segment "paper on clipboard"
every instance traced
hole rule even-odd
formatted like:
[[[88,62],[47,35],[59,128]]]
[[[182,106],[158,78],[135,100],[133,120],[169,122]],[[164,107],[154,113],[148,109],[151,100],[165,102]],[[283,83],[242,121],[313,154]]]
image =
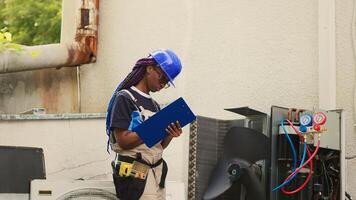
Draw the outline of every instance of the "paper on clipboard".
[[[196,117],[182,97],[181,97],[176,100],[152,116],[141,124],[135,127],[132,131],[136,132],[146,145],[150,148],[156,144],[167,136],[166,130],[165,129],[172,123],[179,121],[181,127],[183,127],[196,119]]]

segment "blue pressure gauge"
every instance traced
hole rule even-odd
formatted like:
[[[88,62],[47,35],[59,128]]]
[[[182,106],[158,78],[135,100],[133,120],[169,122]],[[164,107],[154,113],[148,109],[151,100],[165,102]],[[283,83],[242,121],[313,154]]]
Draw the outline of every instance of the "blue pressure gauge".
[[[310,126],[312,125],[312,121],[313,119],[312,115],[308,114],[303,114],[305,115],[301,115],[300,118],[300,124],[303,126],[308,127],[306,126]]]

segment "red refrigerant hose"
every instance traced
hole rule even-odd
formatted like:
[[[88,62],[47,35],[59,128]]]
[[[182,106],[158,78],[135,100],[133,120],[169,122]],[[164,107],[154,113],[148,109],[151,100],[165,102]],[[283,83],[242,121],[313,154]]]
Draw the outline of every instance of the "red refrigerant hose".
[[[308,176],[303,184],[298,188],[292,191],[286,191],[283,186],[282,190],[281,188],[282,192],[283,193],[287,195],[291,195],[296,193],[303,189],[311,179],[313,169],[312,160],[318,152],[320,144],[320,133],[318,136],[318,141],[317,146],[313,154],[314,155],[310,155],[310,152],[308,148],[307,149],[308,156],[309,158],[303,165],[298,168],[291,174],[285,179],[285,181],[287,180],[303,168],[304,168],[308,162],[310,167]],[[291,121],[287,120],[287,121],[298,135],[302,141],[303,137],[304,138],[302,134],[295,128]],[[305,140],[304,142],[306,142]]]
[[[298,192],[304,188],[305,188],[305,187],[310,180],[312,175],[313,169],[313,167],[312,162],[309,162],[309,173],[304,183],[298,188],[292,191],[287,191],[284,186],[281,189],[282,193],[286,195],[292,195]],[[310,153],[309,149],[307,149],[308,157],[311,157],[311,153]]]

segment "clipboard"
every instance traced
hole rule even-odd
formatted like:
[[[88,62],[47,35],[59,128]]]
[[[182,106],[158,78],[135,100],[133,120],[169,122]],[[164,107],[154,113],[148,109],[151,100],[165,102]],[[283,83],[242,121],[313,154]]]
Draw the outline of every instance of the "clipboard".
[[[196,119],[196,117],[182,97],[181,97],[176,100],[152,116],[141,124],[135,127],[132,131],[136,132],[146,145],[150,148],[156,144],[167,136],[166,128],[172,123],[179,121],[181,127],[183,127]]]

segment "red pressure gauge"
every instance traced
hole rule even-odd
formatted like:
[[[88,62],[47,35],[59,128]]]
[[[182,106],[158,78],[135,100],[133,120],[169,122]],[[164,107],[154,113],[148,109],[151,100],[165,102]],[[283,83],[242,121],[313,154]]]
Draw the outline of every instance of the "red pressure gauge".
[[[324,113],[320,112],[316,113],[315,113],[313,117],[313,120],[314,124],[319,125],[321,125],[325,124],[326,120],[326,115]]]

